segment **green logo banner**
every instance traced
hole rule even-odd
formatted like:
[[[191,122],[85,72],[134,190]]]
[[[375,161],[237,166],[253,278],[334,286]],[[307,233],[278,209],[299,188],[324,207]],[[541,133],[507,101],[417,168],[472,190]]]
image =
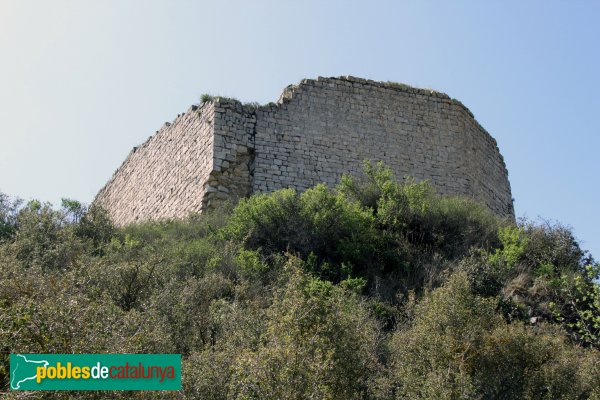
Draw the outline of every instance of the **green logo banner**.
[[[181,390],[181,354],[10,354],[10,390]]]

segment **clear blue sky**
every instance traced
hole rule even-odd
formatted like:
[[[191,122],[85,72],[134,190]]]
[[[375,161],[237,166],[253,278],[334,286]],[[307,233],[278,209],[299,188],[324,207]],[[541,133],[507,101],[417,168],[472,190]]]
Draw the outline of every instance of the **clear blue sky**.
[[[164,123],[184,111],[205,92],[236,97],[244,101],[274,102],[284,87],[306,77],[352,75],[378,80],[391,80],[442,91],[462,101],[497,140],[508,167],[517,216],[540,217],[570,225],[585,247],[600,259],[599,215],[600,81],[600,2],[592,1],[404,1],[165,1],[0,0],[0,191],[27,199],[36,198],[57,203],[65,196],[89,203],[134,146],[141,143]]]

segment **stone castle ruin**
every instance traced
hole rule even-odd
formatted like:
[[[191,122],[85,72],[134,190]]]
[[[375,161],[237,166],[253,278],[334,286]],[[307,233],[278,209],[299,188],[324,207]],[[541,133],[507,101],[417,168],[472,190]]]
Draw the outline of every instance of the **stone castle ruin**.
[[[200,212],[227,200],[235,200],[258,192],[263,193],[289,187],[301,191],[319,183],[336,184],[343,173],[360,174],[364,160],[380,161],[392,168],[398,177],[411,176],[418,180],[427,179],[439,193],[465,195],[478,200],[499,215],[514,218],[511,191],[506,167],[495,140],[481,127],[463,104],[442,93],[391,83],[378,82],[351,77],[307,79],[286,88],[277,102],[262,106],[245,105],[233,99],[217,98],[190,109],[165,125],[145,142],[131,151],[127,158],[93,200],[106,209],[117,225],[152,219],[182,218],[193,212]]]

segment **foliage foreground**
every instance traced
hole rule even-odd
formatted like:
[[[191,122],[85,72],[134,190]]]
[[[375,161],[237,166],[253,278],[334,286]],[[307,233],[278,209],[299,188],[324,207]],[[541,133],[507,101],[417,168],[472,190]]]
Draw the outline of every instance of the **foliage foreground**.
[[[578,246],[569,229],[557,224],[505,221],[465,198],[437,196],[426,183],[398,182],[388,168],[367,164],[362,178],[346,176],[334,190],[321,184],[301,194],[288,190],[250,197],[233,206],[176,221],[150,222],[116,229],[102,210],[67,199],[58,210],[34,200],[25,205],[0,193],[0,386],[7,398],[131,397],[144,398],[260,399],[563,399],[600,398],[600,314],[599,265]],[[13,353],[181,353],[183,357],[182,392],[72,392],[36,393],[8,392],[8,354]]]

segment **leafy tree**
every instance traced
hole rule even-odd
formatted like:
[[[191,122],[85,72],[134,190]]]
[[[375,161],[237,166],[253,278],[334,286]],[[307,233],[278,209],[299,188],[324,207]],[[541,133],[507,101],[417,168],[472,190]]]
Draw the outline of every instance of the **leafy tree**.
[[[27,267],[40,267],[46,269],[66,269],[72,267],[84,248],[83,244],[75,237],[73,229],[69,227],[65,215],[61,212],[53,209],[51,204],[47,203],[43,204],[36,200],[32,200],[17,213],[16,220],[18,228],[14,239],[10,245],[17,258]]]
[[[79,216],[76,222],[75,229],[75,233],[78,237],[91,242],[92,250],[92,254],[96,256],[100,256],[104,254],[105,248],[115,233],[115,227],[113,223],[110,219],[106,211],[96,204],[84,209],[86,210]]]
[[[0,241],[12,237],[17,229],[17,216],[18,210],[22,202],[20,199],[12,199],[4,193],[0,192]]]
[[[80,202],[76,200],[65,198],[61,198],[61,205],[65,219],[66,220],[71,223],[77,224],[81,219],[86,212],[86,207]]]

